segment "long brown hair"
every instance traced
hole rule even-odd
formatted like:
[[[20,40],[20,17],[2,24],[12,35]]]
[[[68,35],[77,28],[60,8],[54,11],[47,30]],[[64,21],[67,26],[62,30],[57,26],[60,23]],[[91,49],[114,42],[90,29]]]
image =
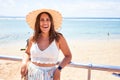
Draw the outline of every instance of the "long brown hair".
[[[51,23],[49,34],[49,43],[51,43],[54,39],[58,42],[60,38],[60,34],[61,36],[62,34],[55,31],[53,19],[50,13],[46,12],[43,12],[39,14],[38,15],[36,19],[34,31],[33,37],[32,41],[33,39],[33,42],[37,42],[38,38],[42,31],[41,32],[40,25],[40,18],[43,13],[47,14],[49,16]]]

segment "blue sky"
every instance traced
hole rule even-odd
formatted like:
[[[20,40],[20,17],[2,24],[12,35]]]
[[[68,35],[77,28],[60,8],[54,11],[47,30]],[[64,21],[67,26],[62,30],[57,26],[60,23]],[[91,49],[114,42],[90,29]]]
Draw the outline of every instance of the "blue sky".
[[[32,11],[33,10],[44,8],[48,8],[57,10],[62,13],[63,17],[120,17],[120,0],[0,0],[0,16],[26,16],[28,12]]]

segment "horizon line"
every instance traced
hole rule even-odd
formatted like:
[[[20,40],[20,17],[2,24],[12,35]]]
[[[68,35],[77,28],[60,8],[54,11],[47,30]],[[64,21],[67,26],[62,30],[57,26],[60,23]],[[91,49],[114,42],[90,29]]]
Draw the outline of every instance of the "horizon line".
[[[120,19],[120,17],[63,17],[63,19]],[[0,16],[0,18],[25,18],[25,16]]]

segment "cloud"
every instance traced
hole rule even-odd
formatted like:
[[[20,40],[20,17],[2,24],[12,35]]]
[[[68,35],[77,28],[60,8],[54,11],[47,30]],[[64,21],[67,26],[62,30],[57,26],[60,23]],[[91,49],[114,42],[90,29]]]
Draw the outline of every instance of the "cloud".
[[[63,11],[67,10],[65,11],[67,12],[63,12],[65,16],[74,16],[87,17],[91,16],[95,17],[99,16],[100,17],[113,17],[111,16],[116,17],[120,17],[120,3],[106,2],[102,3],[104,2],[84,2],[77,4],[73,4],[70,6],[69,4],[65,6],[65,9],[63,6]]]
[[[15,2],[13,1],[15,0],[0,0],[1,5],[0,6],[0,13],[1,11],[0,15],[7,15],[11,14],[10,11],[11,13],[16,6]]]
[[[39,1],[35,0],[31,1],[27,0],[22,1],[20,0],[0,0],[0,3],[2,3],[0,6],[0,13],[1,11],[0,15],[4,15],[19,16],[24,16],[29,12],[36,9],[45,8],[49,8],[54,9],[60,11],[63,15],[65,17],[120,17],[120,1],[116,0],[112,0],[108,1],[103,0],[99,1],[100,0],[87,0],[81,1],[83,0],[69,1],[67,0],[63,2],[63,1],[58,0],[52,1],[54,0],[48,1],[50,0],[43,0]]]

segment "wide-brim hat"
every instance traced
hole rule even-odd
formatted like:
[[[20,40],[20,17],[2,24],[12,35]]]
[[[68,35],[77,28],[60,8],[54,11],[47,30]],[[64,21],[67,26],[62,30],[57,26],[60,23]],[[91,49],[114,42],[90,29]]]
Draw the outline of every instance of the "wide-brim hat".
[[[62,16],[58,11],[50,9],[38,9],[40,10],[35,10],[27,14],[29,15],[26,16],[26,20],[29,26],[34,30],[35,26],[36,18],[38,15],[39,14],[43,12],[47,12],[50,13],[53,19],[54,25],[55,30],[57,30],[61,27],[62,21]]]

